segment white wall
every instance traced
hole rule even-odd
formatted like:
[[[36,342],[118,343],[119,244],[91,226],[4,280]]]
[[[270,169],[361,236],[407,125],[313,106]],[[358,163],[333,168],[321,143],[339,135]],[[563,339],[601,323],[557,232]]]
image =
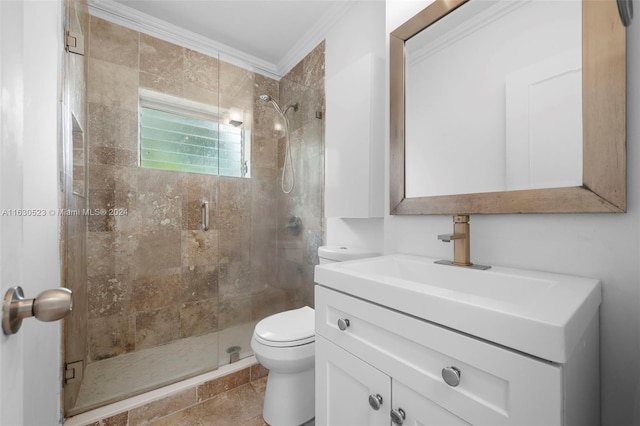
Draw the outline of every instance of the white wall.
[[[385,20],[385,2],[380,0],[363,0],[356,3],[330,30],[326,37],[325,54],[325,78],[328,80],[350,65],[353,61],[368,53],[372,53],[379,58],[385,58],[384,24]],[[367,248],[382,251],[383,247],[383,219],[354,219],[326,218],[326,224],[327,236],[326,243],[332,245],[341,245]],[[381,185],[380,190],[385,191]],[[384,104],[379,106],[384,109]],[[354,169],[359,166],[354,164]]]
[[[603,303],[601,307],[601,399],[602,425],[609,426],[640,424],[640,157],[640,122],[637,118],[640,114],[640,23],[637,18],[627,31],[627,161],[628,169],[627,182],[628,212],[624,214],[538,215],[476,215],[471,217],[472,243],[472,260],[477,263],[565,273],[599,278],[603,284]],[[452,217],[443,216],[401,217],[388,215],[384,221],[385,253],[399,252],[446,258],[452,258],[452,246],[439,242],[436,238],[437,234],[451,231]],[[386,33],[390,32],[415,13],[428,5],[429,1],[388,0],[387,5]]]

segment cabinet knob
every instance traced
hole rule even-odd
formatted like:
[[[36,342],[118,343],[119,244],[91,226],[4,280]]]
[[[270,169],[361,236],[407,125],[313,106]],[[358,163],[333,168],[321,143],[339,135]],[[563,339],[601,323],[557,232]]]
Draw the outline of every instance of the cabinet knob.
[[[339,318],[337,324],[338,322],[338,328],[343,331],[347,329],[350,325],[350,323],[348,319]]]
[[[451,366],[452,367],[447,367],[443,368],[441,373],[444,380],[449,386],[455,387],[459,385],[460,381],[461,374],[460,370],[455,367]]]
[[[400,408],[396,409],[391,410],[390,414],[392,422],[397,425],[402,425],[406,417],[406,414],[404,410]]]
[[[381,395],[377,394],[371,394],[369,397],[369,405],[370,405],[372,409],[377,410],[375,411],[379,410],[383,402],[383,399]]]

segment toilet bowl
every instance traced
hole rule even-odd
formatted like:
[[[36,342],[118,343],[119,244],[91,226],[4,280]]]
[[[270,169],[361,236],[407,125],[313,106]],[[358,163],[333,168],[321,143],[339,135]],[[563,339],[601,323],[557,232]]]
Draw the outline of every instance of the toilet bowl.
[[[275,314],[262,320],[256,325],[250,345],[259,363],[269,370],[263,408],[263,418],[270,426],[298,426],[314,418],[315,409],[315,311],[308,306]],[[325,263],[357,259],[380,255],[369,250],[341,247],[321,246],[318,251],[320,263]]]
[[[298,426],[314,418],[315,402],[315,367],[315,349],[314,310],[308,306],[303,308],[277,313],[262,320],[256,325],[252,339],[251,346],[259,363],[269,370],[263,408],[264,421],[273,426]]]

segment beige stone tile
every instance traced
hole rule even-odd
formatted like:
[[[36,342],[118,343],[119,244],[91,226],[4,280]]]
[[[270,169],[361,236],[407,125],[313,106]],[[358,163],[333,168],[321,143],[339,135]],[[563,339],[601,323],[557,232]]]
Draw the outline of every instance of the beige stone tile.
[[[267,384],[267,380],[268,378],[269,377],[265,376],[258,379],[253,380],[252,379],[251,384],[256,392],[260,397],[260,398],[264,399]],[[265,369],[267,375],[268,375],[268,370],[261,366],[264,371]]]
[[[260,93],[256,94],[254,85],[255,73],[220,60],[219,73],[220,94],[229,100],[235,99],[242,100],[249,100],[256,101]]]
[[[152,424],[158,426],[175,426],[179,425],[184,426],[235,426],[243,424],[260,415],[262,410],[262,401],[250,385],[246,384],[216,396],[202,403],[186,409],[172,415],[163,418]]]
[[[201,300],[210,299],[218,296],[218,271],[215,265],[182,268],[182,296],[180,300],[183,302],[191,302]]]
[[[323,40],[320,44],[313,49],[302,61],[303,69],[303,79],[300,83],[306,86],[313,87],[318,82],[324,80],[325,74],[325,41]]]
[[[138,72],[136,69],[114,64],[112,63],[90,58],[88,64],[87,101],[92,103],[121,108],[132,111],[137,111],[138,107]]]
[[[131,308],[132,312],[140,312],[152,310],[170,306],[180,299],[182,290],[182,276],[180,268],[162,270],[164,271],[150,276],[143,276],[131,281]]]
[[[138,191],[136,201],[138,212],[140,216],[140,220],[138,229],[142,232],[171,232],[180,230],[182,223],[182,200],[180,194],[153,192],[144,192]]]
[[[173,197],[181,195],[184,175],[178,172],[172,171],[149,169],[137,169],[137,187],[139,192],[160,193],[168,197]]]
[[[280,289],[278,289],[271,287],[269,287],[261,292],[252,295],[251,299],[252,319],[255,320],[259,320],[276,313],[286,310],[287,304],[287,300],[286,293]]]
[[[239,426],[269,426],[264,420],[262,416],[262,415],[253,418],[243,423]]]
[[[110,274],[115,274],[116,268],[115,245],[117,244],[115,235],[110,232],[87,232],[87,273],[88,277],[93,277],[102,276]]]
[[[118,209],[127,209],[127,215],[129,211],[134,212],[134,198],[133,194],[112,190],[106,190],[92,189],[88,193],[89,209],[94,212],[101,209],[106,210],[107,214],[98,213],[87,217],[88,230],[96,232],[111,231],[115,231],[118,217],[114,214],[109,214],[111,210]]]
[[[207,105],[215,107],[215,112],[220,112],[220,94],[216,91],[209,90],[187,82],[182,85],[182,96],[187,99],[201,103]]]
[[[138,165],[138,161],[139,153],[136,151],[132,151],[109,147],[101,147],[97,146],[92,148],[89,154],[89,162],[92,163],[121,166],[125,166],[134,167]]]
[[[136,314],[136,350],[153,347],[173,341],[181,337],[180,325],[180,318],[179,309],[170,307],[144,312],[140,312]]]
[[[219,315],[219,328],[224,329],[232,326],[246,323],[252,320],[251,309],[252,311],[251,295],[234,295],[230,296],[220,296]]]
[[[119,315],[88,319],[89,361],[95,361],[113,357],[133,350],[135,342],[135,320],[131,317]]]
[[[145,34],[140,34],[140,71],[157,75],[170,80],[182,81],[184,77],[184,48],[176,45],[153,37]]]
[[[269,169],[276,170],[278,167],[278,159],[277,144],[278,138],[271,129],[254,135],[251,147],[252,161],[252,176],[261,176],[253,173],[255,169]]]
[[[217,265],[219,257],[219,231],[215,229],[209,229],[208,231],[198,230],[182,231],[182,267],[207,266]]]
[[[88,292],[88,317],[93,318],[125,314],[128,313],[129,303],[131,295],[131,289],[126,277],[114,275],[104,275],[88,278],[87,282]]]
[[[250,378],[251,382],[256,382],[260,379],[266,378],[268,376],[269,370],[260,364],[256,364],[250,367]],[[266,386],[266,381],[262,384],[256,385],[259,386]]]
[[[116,190],[124,192],[136,192],[136,170],[135,168],[98,164],[88,164],[89,184],[89,190],[95,189],[102,190]]]
[[[222,296],[246,295],[251,293],[252,288],[251,283],[251,267],[249,262],[233,261],[231,262],[220,262],[219,267],[219,291]]]
[[[169,268],[176,268],[181,266],[181,232],[178,230],[153,230],[144,233],[136,234],[134,238],[132,250],[131,267],[134,268],[134,278],[142,276],[156,274],[158,271]]]
[[[201,402],[228,391],[249,383],[250,375],[250,369],[246,368],[237,372],[227,375],[223,377],[206,382],[197,387],[197,398],[198,402]]]
[[[180,312],[180,323],[182,335],[184,337],[199,336],[205,334],[212,333],[218,330],[218,298],[202,300],[193,302],[183,303]]]
[[[217,58],[211,57],[189,49],[184,49],[184,65],[185,81],[194,85],[195,86],[214,92],[218,92],[218,72],[219,62]]]
[[[90,29],[89,57],[133,68],[138,68],[138,54],[139,34],[138,32],[104,20],[93,16],[90,19],[91,31]]]
[[[196,403],[196,388],[194,387],[162,399],[131,410],[129,413],[129,421],[130,425],[145,425],[164,416],[169,415],[188,407]]]
[[[226,220],[221,225],[219,249],[220,257],[220,262],[249,262],[251,258],[251,242],[250,225],[251,224],[250,217],[236,216],[238,217],[224,217],[220,220]]]
[[[129,151],[137,152],[138,148],[138,112],[115,107],[91,103],[88,105],[88,127],[89,143],[92,149],[99,147],[106,147],[123,149]]]
[[[92,423],[87,426],[129,426],[129,412],[124,412],[99,421]]]
[[[139,84],[141,88],[144,88],[158,92],[175,96],[182,97],[183,95],[183,85],[182,81],[178,79],[168,78],[164,76],[141,71],[139,74]]]
[[[249,215],[251,212],[251,179],[221,177],[219,180],[220,195],[219,208],[221,215]]]

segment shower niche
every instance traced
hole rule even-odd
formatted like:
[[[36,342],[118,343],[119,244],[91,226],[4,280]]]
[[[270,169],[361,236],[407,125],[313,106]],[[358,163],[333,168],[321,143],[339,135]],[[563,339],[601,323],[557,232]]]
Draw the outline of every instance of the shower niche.
[[[85,256],[68,263],[68,279],[79,289],[73,291],[85,307],[67,322],[65,334],[66,363],[83,361],[83,379],[65,386],[65,416],[70,416],[217,369],[223,365],[252,355],[250,341],[254,326],[260,319],[277,312],[313,304],[313,273],[317,249],[322,241],[322,188],[324,164],[323,122],[314,117],[315,111],[324,109],[323,43],[280,81],[200,53],[86,14],[84,24],[90,48],[86,61],[86,84],[74,80],[65,82],[86,98],[86,116],[79,119],[86,130],[86,209],[102,213],[79,218],[67,241],[83,241]],[[246,149],[242,161],[251,163],[232,176],[204,172],[140,167],[145,155],[139,149],[140,136],[147,131],[140,124],[140,91],[149,91],[207,106],[220,120],[215,133],[221,135],[223,127],[241,129]],[[264,93],[283,106],[298,103],[298,111],[287,111],[291,170],[296,170],[296,186],[286,195],[280,185],[288,147],[279,112],[259,97]],[[231,155],[220,135],[216,159],[203,157],[218,166]],[[291,216],[300,216],[306,226],[295,236],[285,228]],[[208,201],[208,229],[203,229],[203,200]],[[194,146],[203,141],[183,137],[182,143]],[[163,151],[166,134],[151,149]],[[309,77],[309,63],[319,64]],[[230,124],[222,123],[228,114]]]

